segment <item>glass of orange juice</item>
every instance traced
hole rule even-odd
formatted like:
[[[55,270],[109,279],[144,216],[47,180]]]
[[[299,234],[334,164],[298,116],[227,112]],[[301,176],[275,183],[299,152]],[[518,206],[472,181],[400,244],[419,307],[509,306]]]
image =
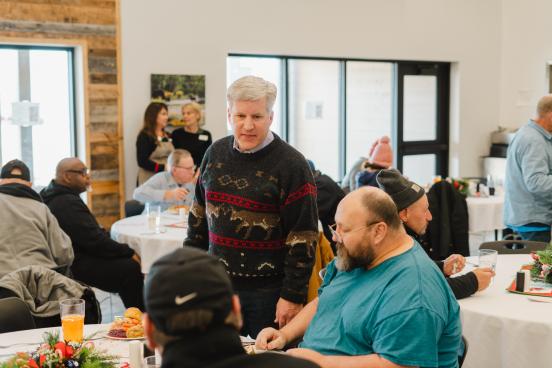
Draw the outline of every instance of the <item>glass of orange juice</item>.
[[[81,343],[83,339],[84,320],[85,312],[85,301],[82,299],[65,299],[60,302],[62,329],[64,341],[67,342],[74,342]]]

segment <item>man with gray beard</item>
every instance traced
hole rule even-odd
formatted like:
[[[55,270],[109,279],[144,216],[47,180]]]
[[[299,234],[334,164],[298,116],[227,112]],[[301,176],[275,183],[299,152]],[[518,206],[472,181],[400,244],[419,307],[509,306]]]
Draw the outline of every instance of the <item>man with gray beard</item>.
[[[439,270],[416,241],[407,235],[400,221],[395,204],[385,192],[373,187],[363,187],[350,193],[340,202],[335,216],[336,224],[333,237],[337,244],[337,258],[328,265],[318,297],[310,303],[288,324],[280,330],[265,328],[259,334],[256,342],[258,349],[282,349],[291,341],[304,337],[299,349],[288,350],[289,354],[311,360],[323,367],[458,367],[458,358],[463,351],[458,303]]]

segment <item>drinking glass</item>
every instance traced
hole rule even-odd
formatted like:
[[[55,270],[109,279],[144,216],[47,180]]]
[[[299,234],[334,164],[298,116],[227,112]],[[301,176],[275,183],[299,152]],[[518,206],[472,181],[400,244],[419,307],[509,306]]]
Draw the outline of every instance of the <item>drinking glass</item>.
[[[499,253],[495,250],[489,249],[480,249],[479,252],[479,262],[478,266],[481,268],[482,267],[487,267],[492,268],[493,271],[495,271],[497,259],[497,254]]]
[[[159,356],[153,355],[145,358],[144,359],[143,364],[143,368],[160,368],[161,366],[161,361]]]
[[[161,208],[160,204],[146,203],[146,213],[148,224],[148,230],[154,230],[156,234],[160,232],[161,212]]]
[[[82,299],[65,299],[60,302],[60,309],[63,337],[66,342],[74,342],[81,343],[83,339],[83,335],[85,311],[85,301]]]

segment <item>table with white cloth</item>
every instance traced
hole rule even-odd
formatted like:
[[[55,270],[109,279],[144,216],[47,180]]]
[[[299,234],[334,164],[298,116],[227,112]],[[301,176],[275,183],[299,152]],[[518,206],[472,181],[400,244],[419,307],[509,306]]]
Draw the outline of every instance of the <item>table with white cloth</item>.
[[[61,327],[50,327],[52,328],[34,329],[0,334],[0,362],[5,361],[18,352],[34,352],[43,341],[43,333],[48,332],[59,331],[62,337]],[[129,358],[129,340],[115,340],[105,337],[109,329],[110,324],[97,324],[93,325],[84,325],[84,335],[85,339],[92,335],[91,340],[98,349],[106,351],[108,353],[119,357],[119,363],[128,362]]]
[[[146,215],[133,216],[122,219],[114,223],[111,228],[111,237],[118,242],[127,244],[140,256],[142,273],[147,274],[153,262],[162,256],[182,247],[187,234],[187,229],[167,226],[177,223],[183,223],[183,220],[177,215],[172,215],[164,212],[161,217],[161,233],[156,233],[152,230],[148,229]]]
[[[463,334],[467,339],[469,346],[468,352],[463,368],[491,368],[550,367],[552,359],[550,353],[552,346],[552,298],[539,297],[533,298],[520,294],[511,293],[505,290],[510,285],[521,265],[532,263],[530,255],[499,255],[496,266],[496,274],[489,288],[468,298],[459,300],[461,315]],[[479,257],[468,257],[466,261],[477,264]],[[474,267],[468,264],[465,273]]]
[[[480,197],[468,197],[466,200],[468,209],[470,245],[470,254],[475,256],[477,250],[482,242],[492,240],[497,240],[494,232],[504,228],[503,216],[504,196],[496,195],[498,196]]]

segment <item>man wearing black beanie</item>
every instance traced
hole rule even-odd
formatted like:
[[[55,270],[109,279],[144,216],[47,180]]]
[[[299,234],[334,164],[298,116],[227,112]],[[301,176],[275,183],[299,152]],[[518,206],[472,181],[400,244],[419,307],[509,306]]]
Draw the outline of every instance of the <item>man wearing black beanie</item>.
[[[421,243],[420,237],[424,234],[430,221],[432,220],[427,197],[423,188],[405,178],[398,170],[393,169],[381,170],[377,177],[377,181],[380,188],[390,195],[397,207],[399,215],[407,233],[416,240]],[[453,254],[443,261],[436,261],[437,265],[443,273],[456,298],[460,299],[468,297],[478,291],[483,290],[489,286],[491,279],[495,273],[489,268],[477,268],[472,271],[460,276],[454,278],[448,277],[464,268],[465,260],[461,255]]]

